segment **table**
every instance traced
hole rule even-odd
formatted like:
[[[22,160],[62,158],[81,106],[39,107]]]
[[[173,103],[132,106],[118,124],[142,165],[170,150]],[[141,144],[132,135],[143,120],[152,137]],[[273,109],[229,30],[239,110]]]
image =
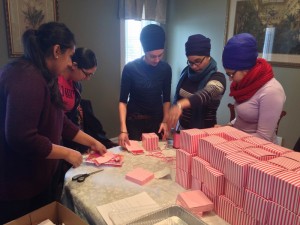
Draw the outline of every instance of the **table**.
[[[175,182],[175,161],[169,162],[163,160],[163,159],[151,156],[144,155],[133,155],[130,153],[121,149],[121,147],[116,147],[108,150],[116,153],[124,155],[124,162],[122,167],[114,167],[102,166],[98,167],[91,164],[83,163],[79,168],[72,168],[66,173],[64,189],[62,199],[62,203],[74,211],[84,219],[91,225],[101,225],[106,223],[98,211],[96,207],[105,204],[141,193],[141,192],[145,192],[155,201],[161,206],[175,204],[176,198],[178,194],[186,190]],[[161,179],[154,179],[142,186],[125,179],[125,174],[137,167],[140,167],[153,172],[159,171],[167,167],[172,169],[171,175]],[[210,225],[229,225],[213,212],[211,212],[203,217],[203,221]],[[98,168],[104,168],[104,171],[94,174],[86,179],[82,184],[72,180],[72,176],[81,173],[88,173],[96,170]],[[167,147],[166,142],[159,142],[159,147],[162,149],[162,153],[167,156],[171,156],[175,157],[176,153],[175,149]]]

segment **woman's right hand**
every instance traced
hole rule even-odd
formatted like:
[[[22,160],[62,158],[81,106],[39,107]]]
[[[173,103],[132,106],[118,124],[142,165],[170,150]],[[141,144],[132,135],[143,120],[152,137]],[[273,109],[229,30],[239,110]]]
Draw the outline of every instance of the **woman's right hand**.
[[[83,158],[80,152],[77,151],[72,149],[69,149],[68,154],[66,156],[65,160],[71,164],[72,164],[74,168],[79,167],[81,164],[83,160]]]
[[[122,134],[121,132],[118,138],[118,143],[121,147],[125,148],[125,145],[126,143],[129,144],[129,140],[128,133],[126,133],[122,132]]]

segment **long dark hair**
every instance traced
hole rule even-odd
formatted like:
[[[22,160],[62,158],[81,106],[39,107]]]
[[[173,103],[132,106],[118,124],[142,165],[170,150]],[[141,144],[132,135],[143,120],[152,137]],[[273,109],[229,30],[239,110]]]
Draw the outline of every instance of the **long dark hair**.
[[[45,62],[46,58],[52,54],[53,46],[55,45],[59,45],[62,53],[63,53],[68,49],[75,47],[75,41],[74,34],[63,23],[53,22],[49,22],[44,24],[43,24],[36,30],[30,29],[24,32],[22,39],[24,49],[24,53],[23,58],[24,58],[32,62],[41,72],[47,83],[50,90],[51,98],[51,102],[60,108],[63,108],[64,106],[58,86],[57,77],[52,74],[47,67]]]
[[[97,66],[97,59],[95,53],[91,50],[87,48],[76,48],[74,55],[72,57],[72,62],[76,62],[79,69],[90,69],[96,66]]]

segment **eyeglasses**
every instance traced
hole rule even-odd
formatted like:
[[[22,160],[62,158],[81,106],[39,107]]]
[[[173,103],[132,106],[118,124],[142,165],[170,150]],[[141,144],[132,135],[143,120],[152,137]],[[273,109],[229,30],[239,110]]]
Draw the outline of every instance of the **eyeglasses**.
[[[230,77],[231,78],[233,78],[235,74],[237,71],[238,70],[234,71],[231,73],[226,72],[226,75]]]
[[[89,73],[85,71],[81,68],[81,70],[84,74],[86,77],[87,78],[88,78],[94,75],[94,73]]]
[[[187,65],[189,65],[191,67],[195,65],[198,66],[200,66],[206,57],[205,55],[200,61],[192,62],[191,61],[187,60]]]

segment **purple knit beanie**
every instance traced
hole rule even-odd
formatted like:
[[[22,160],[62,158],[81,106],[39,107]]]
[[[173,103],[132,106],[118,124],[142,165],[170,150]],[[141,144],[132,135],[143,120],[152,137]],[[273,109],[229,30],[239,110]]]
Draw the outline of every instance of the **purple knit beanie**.
[[[247,33],[242,33],[234,36],[230,39],[228,41],[224,48],[222,58],[223,63],[223,67],[226,69],[237,70],[246,70],[251,68],[256,64],[256,60],[258,56],[257,44],[256,40],[251,34]]]
[[[200,56],[210,56],[211,45],[210,40],[210,39],[200,34],[197,34],[189,36],[187,41],[185,44],[186,57],[187,56],[195,55]]]
[[[142,45],[143,49],[145,53],[151,51],[157,50],[160,49],[164,49],[165,39],[165,33],[162,27],[158,25],[154,24],[149,24],[142,29],[140,36],[140,41]]]

